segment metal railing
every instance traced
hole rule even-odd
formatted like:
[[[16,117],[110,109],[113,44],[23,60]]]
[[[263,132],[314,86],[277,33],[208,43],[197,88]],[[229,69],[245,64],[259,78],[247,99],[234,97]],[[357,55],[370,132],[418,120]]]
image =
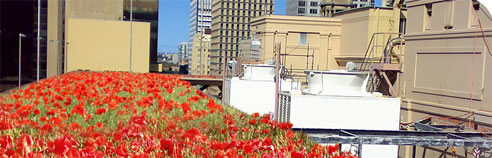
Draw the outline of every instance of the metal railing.
[[[369,72],[369,79],[367,87],[367,91],[371,92],[375,92],[382,82],[381,77],[379,73],[373,71],[373,65],[376,63],[387,64],[391,64],[393,58],[392,53],[386,51],[392,51],[393,49],[387,47],[393,47],[394,38],[402,39],[402,33],[374,33],[372,36],[367,48],[362,62],[359,68],[359,71],[364,72]],[[403,56],[402,55],[402,49],[400,49],[399,57]],[[377,41],[381,39],[385,40],[384,43]],[[399,58],[397,64],[402,64]],[[402,44],[401,42],[400,40],[400,44]]]

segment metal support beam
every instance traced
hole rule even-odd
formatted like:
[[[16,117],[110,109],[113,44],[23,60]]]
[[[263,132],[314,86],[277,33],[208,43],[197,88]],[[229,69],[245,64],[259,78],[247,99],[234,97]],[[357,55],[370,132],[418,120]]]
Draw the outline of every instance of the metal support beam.
[[[363,144],[386,145],[400,145],[423,146],[441,146],[445,147],[449,146],[462,147],[476,147],[489,150],[492,149],[492,139],[488,138],[487,135],[492,135],[492,133],[461,132],[430,131],[393,131],[371,130],[362,130],[340,129],[292,129],[294,130],[302,132],[306,134],[314,141],[324,144]]]

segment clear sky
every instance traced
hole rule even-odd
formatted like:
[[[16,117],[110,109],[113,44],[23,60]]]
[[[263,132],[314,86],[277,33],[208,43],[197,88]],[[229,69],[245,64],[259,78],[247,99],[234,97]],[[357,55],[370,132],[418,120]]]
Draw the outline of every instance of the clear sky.
[[[159,17],[158,44],[158,51],[166,53],[177,53],[178,44],[182,42],[188,42],[189,24],[189,4],[190,0],[159,0]],[[275,9],[274,13],[280,15],[285,15],[286,0],[275,0]]]

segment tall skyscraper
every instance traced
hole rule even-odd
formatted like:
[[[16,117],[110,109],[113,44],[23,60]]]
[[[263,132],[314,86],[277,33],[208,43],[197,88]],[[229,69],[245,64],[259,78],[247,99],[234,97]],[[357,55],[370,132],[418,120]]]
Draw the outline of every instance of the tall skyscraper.
[[[189,30],[189,38],[190,42],[192,42],[195,35],[197,33],[201,34],[201,31],[206,29],[210,29],[211,28],[212,18],[212,0],[190,0],[190,9]]]
[[[236,60],[239,52],[239,40],[250,38],[250,20],[256,17],[269,14],[273,14],[274,8],[274,0],[214,0],[212,6],[212,31],[210,63],[210,75],[219,75],[223,73],[224,62],[226,63],[230,60]],[[224,56],[227,58],[224,60]]]
[[[320,0],[287,0],[286,6],[286,14],[292,16],[321,16],[321,13]]]

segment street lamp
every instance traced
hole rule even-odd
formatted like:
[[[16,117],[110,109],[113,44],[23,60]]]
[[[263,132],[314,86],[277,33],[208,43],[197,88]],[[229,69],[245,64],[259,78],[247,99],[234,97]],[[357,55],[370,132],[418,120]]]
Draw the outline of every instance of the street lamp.
[[[133,38],[132,40],[133,28],[132,24],[133,22],[133,0],[130,0],[130,51],[129,51],[130,53],[129,60],[130,58],[129,63],[129,72],[132,72],[132,49],[133,45],[132,47],[133,41],[132,43]]]
[[[18,69],[19,67],[18,74],[19,72],[18,77],[18,85],[20,89],[21,83],[21,41],[22,37],[26,37],[26,35],[21,33],[19,33],[19,57],[18,61],[19,59],[19,64]]]

